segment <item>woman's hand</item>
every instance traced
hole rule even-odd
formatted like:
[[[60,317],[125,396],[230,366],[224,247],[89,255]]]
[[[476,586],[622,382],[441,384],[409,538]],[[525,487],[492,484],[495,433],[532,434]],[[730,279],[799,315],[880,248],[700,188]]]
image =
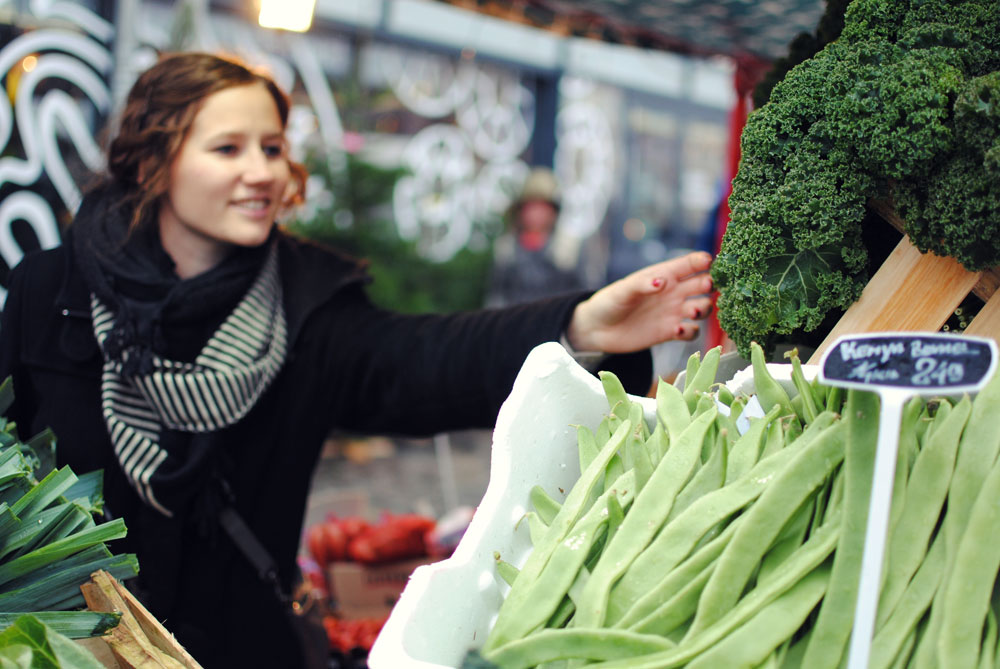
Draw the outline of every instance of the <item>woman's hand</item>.
[[[576,306],[566,334],[570,344],[576,351],[599,351],[607,353],[622,353],[640,350],[665,341],[677,339],[690,340],[698,334],[699,326],[695,321],[705,318],[711,310],[712,281],[707,272],[712,260],[708,253],[695,252],[684,256],[646,267],[601,289]]]

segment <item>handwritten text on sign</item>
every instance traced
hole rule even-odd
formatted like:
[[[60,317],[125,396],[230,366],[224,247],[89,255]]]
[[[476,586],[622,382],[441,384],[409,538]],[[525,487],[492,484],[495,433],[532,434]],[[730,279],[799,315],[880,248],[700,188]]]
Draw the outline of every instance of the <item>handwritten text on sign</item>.
[[[992,348],[985,341],[946,335],[923,334],[919,335],[894,334],[890,335],[866,335],[840,339],[823,361],[823,375],[825,379],[849,384],[891,386],[913,388],[951,388],[976,385],[990,370],[992,359]]]

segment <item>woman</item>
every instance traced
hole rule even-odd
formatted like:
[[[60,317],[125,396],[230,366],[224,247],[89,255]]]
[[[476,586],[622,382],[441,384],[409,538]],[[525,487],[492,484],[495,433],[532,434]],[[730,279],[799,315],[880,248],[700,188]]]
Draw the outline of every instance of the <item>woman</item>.
[[[602,290],[508,309],[449,315],[402,315],[376,308],[365,297],[363,265],[328,249],[291,238],[274,224],[279,213],[302,195],[303,169],[289,160],[284,135],[289,102],[273,81],[232,60],[193,52],[166,57],[139,77],[128,96],[104,184],[86,197],[60,248],[29,255],[11,274],[0,338],[0,376],[13,375],[16,400],[10,414],[26,437],[48,426],[57,434],[57,458],[78,472],[104,469],[106,513],[126,520],[129,536],[115,550],[137,552],[141,571],[134,590],[204,667],[301,667],[298,645],[271,585],[220,528],[219,509],[234,509],[277,563],[279,581],[287,593],[296,579],[295,559],[309,484],[322,442],[332,429],[414,435],[491,425],[525,356],[538,343],[563,337],[576,350],[609,353],[602,366],[617,372],[634,392],[645,392],[651,380],[648,345],[665,339],[693,337],[709,305],[708,255],[700,254],[648,268]]]

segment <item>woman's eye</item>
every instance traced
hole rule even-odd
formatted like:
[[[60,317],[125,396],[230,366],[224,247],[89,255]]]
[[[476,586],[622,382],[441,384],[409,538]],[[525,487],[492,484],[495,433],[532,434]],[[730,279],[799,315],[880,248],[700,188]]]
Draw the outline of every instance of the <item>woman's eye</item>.
[[[225,145],[221,145],[214,148],[214,152],[216,152],[225,155],[231,155],[235,154],[238,150],[237,146],[233,144],[227,144]]]
[[[268,156],[274,158],[283,156],[284,152],[284,148],[283,145],[270,145],[263,147],[264,154]]]

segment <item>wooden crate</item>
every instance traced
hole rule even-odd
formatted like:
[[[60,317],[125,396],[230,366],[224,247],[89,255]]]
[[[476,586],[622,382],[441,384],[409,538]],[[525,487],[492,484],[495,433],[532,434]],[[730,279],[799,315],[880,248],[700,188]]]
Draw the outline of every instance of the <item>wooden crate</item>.
[[[102,637],[87,640],[84,644],[98,660],[110,669],[130,669],[134,668],[151,669],[202,669],[198,663],[133,595],[113,577],[103,570],[93,573],[90,582],[80,586],[89,610],[104,612],[118,612],[122,614],[119,624]]]
[[[984,305],[965,330],[966,334],[992,338],[1000,343],[1000,274],[997,268],[971,273],[953,258],[921,253],[905,235],[867,284],[861,296],[845,313],[809,359],[809,364],[818,364],[823,354],[838,336],[849,334],[892,331],[939,331],[961,303],[972,293],[984,301]],[[902,231],[903,223],[888,203],[872,201],[871,206],[890,224]]]

